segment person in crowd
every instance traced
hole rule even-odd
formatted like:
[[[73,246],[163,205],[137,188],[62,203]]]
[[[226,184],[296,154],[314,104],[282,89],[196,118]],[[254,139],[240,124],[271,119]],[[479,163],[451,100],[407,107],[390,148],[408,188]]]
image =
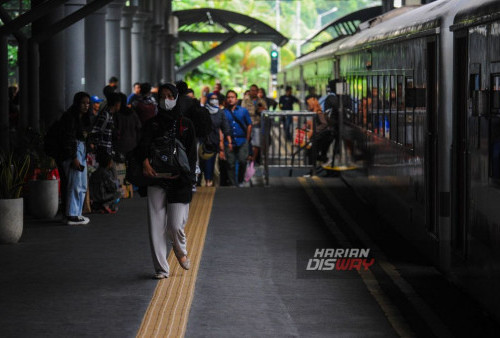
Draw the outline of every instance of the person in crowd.
[[[259,155],[259,151],[261,147],[261,126],[260,122],[261,118],[261,112],[267,110],[267,105],[265,100],[258,97],[258,85],[252,84],[249,91],[249,97],[244,99],[241,106],[249,111],[252,123],[252,131],[251,140],[252,152],[251,161],[255,161]]]
[[[227,121],[225,112],[219,108],[219,102],[218,95],[214,93],[208,94],[207,103],[205,106],[209,111],[212,122],[212,131],[203,141],[202,139],[201,151],[209,150],[213,152],[212,156],[205,160],[200,160],[200,166],[204,174],[206,187],[210,187],[213,186],[213,177],[216,158],[218,153],[221,159],[225,161],[224,142],[225,138],[227,141],[229,151],[232,151],[232,142],[229,125]],[[220,134],[222,131],[223,137],[221,138]]]
[[[187,270],[191,267],[186,246],[186,236],[184,230],[188,217],[189,207],[192,197],[192,185],[196,179],[194,171],[196,160],[196,137],[193,123],[187,118],[182,116],[177,105],[178,93],[177,88],[172,84],[164,84],[159,87],[159,104],[158,115],[148,121],[144,126],[141,140],[138,147],[138,156],[143,165],[143,172],[145,176],[155,179],[154,183],[147,187],[148,211],[148,223],[153,262],[155,273],[154,277],[158,279],[167,278],[169,274],[169,266],[167,260],[169,247],[173,245],[173,250],[181,267]],[[155,140],[162,139],[166,134],[175,144],[175,138],[179,140],[185,147],[191,170],[187,175],[183,173],[168,177],[159,177],[150,162],[154,152],[158,150],[158,144]]]
[[[316,93],[316,88],[313,86],[309,86],[308,89],[308,93],[305,98],[306,103],[308,99],[312,97],[316,98],[318,101],[320,97]]]
[[[116,175],[116,172],[113,168],[112,156],[103,151],[102,151],[97,154],[97,161],[99,166],[95,172],[90,177],[90,182],[89,186],[91,205],[92,210],[101,213],[108,213],[112,214],[117,212],[117,205],[120,200],[121,194],[119,181]]]
[[[178,81],[176,84],[179,96],[177,104],[179,106],[179,110],[182,115],[190,119],[193,123],[197,137],[200,138],[204,138],[208,136],[212,130],[210,114],[209,114],[208,110],[201,106],[201,103],[197,100],[188,96],[187,93],[188,87],[186,82],[182,81]],[[199,162],[197,161],[195,171],[198,178],[201,173],[201,170],[199,166]],[[193,191],[196,191],[196,184],[193,188]]]
[[[151,95],[155,101],[155,102],[159,102],[159,85],[152,85],[151,89],[150,91]]]
[[[118,78],[114,76],[113,76],[109,79],[108,84],[108,85],[104,87],[103,92],[104,95],[107,101],[109,101],[109,96],[113,93],[115,93],[118,89]]]
[[[90,94],[83,92],[79,92],[74,95],[72,106],[62,115],[60,123],[62,135],[62,150],[60,166],[61,186],[65,223],[69,225],[83,225],[89,223],[89,218],[82,216],[82,212],[87,188],[86,144],[88,134],[90,127],[90,118],[89,114],[90,100]]]
[[[126,105],[129,105],[130,108],[133,102],[134,101],[140,97],[141,91],[141,85],[139,82],[135,82],[133,85],[133,91],[128,97],[126,101]]]
[[[195,97],[194,90],[192,88],[188,88],[186,92],[186,96],[191,97],[189,98],[195,99]]]
[[[114,148],[117,153],[117,157],[123,160],[127,160],[131,157],[131,153],[136,147],[140,137],[141,123],[138,116],[131,108],[126,105],[127,98],[125,94],[119,93],[121,100],[121,105],[118,114],[113,115],[115,121]]]
[[[151,90],[151,83],[142,83],[140,86],[141,90],[140,91],[140,97],[132,102],[132,108],[138,116],[142,125],[144,125],[146,121],[157,115],[158,110],[156,100],[152,97]]]
[[[182,81],[177,81],[175,84],[178,91],[179,98],[177,104],[179,107],[181,114],[189,118],[193,121],[192,116],[194,107],[200,105],[197,100],[192,97],[188,95],[188,86],[186,82]]]
[[[340,153],[340,135],[338,123],[339,109],[339,98],[336,94],[336,84],[339,80],[332,80],[328,83],[326,95],[321,97],[318,101],[325,115],[334,138],[332,142],[335,141],[334,146],[333,152],[330,164],[333,168],[334,165],[335,155]]]
[[[90,118],[90,122],[92,126],[95,122],[99,113],[100,109],[101,102],[104,100],[97,97],[99,96],[93,95],[90,100],[91,104],[90,115],[89,113]]]
[[[200,99],[200,103],[203,107],[204,106],[207,100],[207,96],[210,92],[210,88],[208,86],[204,86],[202,89]]]
[[[241,106],[243,101],[243,100],[248,99],[249,99],[250,95],[250,90],[246,90],[243,95],[243,99],[238,99],[237,104],[239,106]]]
[[[113,144],[114,122],[113,115],[119,111],[121,106],[121,97],[119,93],[113,93],[109,95],[107,107],[99,113],[89,136],[91,148],[97,153],[103,151],[111,155],[113,154]]]
[[[217,95],[219,102],[221,105],[223,104],[225,100],[225,96],[222,93],[222,85],[220,81],[217,81],[215,84],[215,86],[213,92],[214,93]]]
[[[312,160],[312,152],[316,151],[317,156],[316,159],[322,162],[326,162],[328,158],[327,155],[328,150],[334,138],[333,130],[321,108],[321,107],[317,98],[312,96],[306,101],[309,111],[312,111],[316,113],[315,119],[316,121],[316,129],[313,135],[313,121],[308,119],[307,123],[308,137],[311,141],[313,145],[309,153],[309,159]]]
[[[292,87],[288,85],[285,89],[285,95],[282,95],[279,100],[279,108],[284,111],[293,111],[293,104],[299,104],[300,102],[296,97],[292,95]],[[284,120],[284,124],[285,132],[286,139],[290,141],[292,138],[292,133],[291,129],[292,123],[292,116],[286,116]]]
[[[229,90],[226,94],[226,107],[225,112],[231,132],[232,130],[231,136],[233,143],[232,147],[229,146],[229,142],[225,140],[225,156],[227,160],[227,174],[229,181],[233,186],[242,185],[244,177],[249,150],[250,139],[252,132],[252,121],[249,113],[247,109],[237,105],[237,93],[233,90]],[[238,173],[238,177],[236,180],[236,160],[239,164]]]
[[[268,110],[276,110],[276,108],[278,104],[275,100],[267,96],[266,92],[264,88],[259,88],[258,91],[258,98],[261,99],[265,100]]]

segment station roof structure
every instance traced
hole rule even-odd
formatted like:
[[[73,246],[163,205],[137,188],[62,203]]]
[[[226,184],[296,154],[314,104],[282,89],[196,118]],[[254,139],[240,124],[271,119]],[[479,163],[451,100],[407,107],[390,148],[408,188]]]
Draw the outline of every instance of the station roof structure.
[[[454,30],[463,28],[473,24],[477,24],[486,23],[491,21],[496,20],[500,17],[498,10],[500,7],[500,1],[496,0],[472,0],[467,3],[467,5],[461,9],[455,17],[454,24],[451,28]]]
[[[337,40],[343,37],[351,35],[359,31],[359,25],[364,22],[380,15],[383,13],[383,6],[375,6],[373,7],[365,8],[346,15],[331,22],[323,26],[320,30],[309,37],[306,40],[301,46],[301,54],[304,55],[309,53],[320,47]]]
[[[239,42],[246,41],[262,41],[271,42],[279,46],[285,45],[288,41],[288,39],[272,27],[263,22],[242,14],[219,9],[207,8],[193,9],[172,12],[177,17],[179,26],[178,39],[188,43],[192,41],[220,41],[220,44],[185,64],[177,69],[178,76],[181,76],[187,72]]]

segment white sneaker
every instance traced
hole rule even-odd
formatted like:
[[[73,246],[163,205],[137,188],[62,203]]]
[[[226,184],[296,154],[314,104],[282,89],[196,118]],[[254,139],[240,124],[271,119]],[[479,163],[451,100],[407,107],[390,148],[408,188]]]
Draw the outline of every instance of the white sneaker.
[[[164,273],[159,272],[157,273],[152,277],[155,279],[164,279],[170,277]]]
[[[67,216],[66,219],[66,224],[69,225],[83,225],[88,224],[90,220],[88,218],[81,216]]]

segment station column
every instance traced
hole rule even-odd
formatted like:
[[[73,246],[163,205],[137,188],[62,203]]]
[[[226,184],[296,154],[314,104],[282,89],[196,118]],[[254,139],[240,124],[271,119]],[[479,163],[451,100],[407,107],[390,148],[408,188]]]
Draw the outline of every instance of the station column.
[[[147,13],[143,11],[137,11],[133,17],[133,22],[131,34],[131,46],[132,78],[131,77],[132,82],[145,82],[144,75],[143,63],[144,57],[144,41],[143,37],[144,29],[144,24],[148,17]]]
[[[107,7],[106,16],[106,53],[105,51],[106,59],[106,82],[102,84],[103,88],[106,84],[110,77],[115,76],[121,81],[120,74],[120,35],[121,37],[120,28],[120,23],[122,14],[123,0],[112,1]]]
[[[125,93],[125,94],[129,94],[132,89],[132,61],[131,40],[131,36],[132,20],[133,16],[137,10],[137,7],[124,7],[122,11],[121,25],[120,66],[120,74],[121,78],[119,83],[121,91]]]
[[[152,51],[152,59],[151,80],[155,83],[161,82],[162,78],[162,47],[163,31],[165,24],[165,20],[163,15],[164,9],[163,2],[160,0],[153,0],[153,9],[152,13],[153,17],[152,36],[153,36]]]
[[[142,74],[143,81],[152,82],[154,81],[151,77],[152,61],[152,49],[154,37],[152,33],[152,25],[151,16],[150,12],[146,12],[147,18],[144,23],[144,30],[142,34],[143,44],[144,48],[142,58]],[[153,83],[150,84],[154,85]]]
[[[66,108],[72,104],[74,93],[84,90],[85,80],[85,57],[85,25],[83,20],[81,20],[68,27],[64,32],[64,41],[65,45],[63,49],[65,56],[65,86],[66,88],[65,103]],[[69,0],[64,5],[65,17],[85,6],[86,4],[84,0]]]
[[[49,126],[70,106],[66,106],[65,65],[65,31],[61,31],[43,42],[34,50],[35,44],[31,44],[30,49],[30,67],[29,74],[30,82],[29,86],[34,90],[31,92],[39,92],[39,102],[34,101],[30,92],[30,112],[29,125],[37,130],[40,123]],[[32,31],[42,31],[44,27],[47,27],[64,18],[64,6],[59,6],[48,15],[37,21],[32,24]],[[31,58],[36,55],[39,61],[34,62]],[[43,107],[42,111],[39,107]]]
[[[97,95],[101,97],[103,96],[102,90],[107,80],[106,77],[106,70],[105,53],[106,39],[104,34],[102,33],[106,23],[106,9],[101,9],[86,17],[85,20],[85,90],[91,95]]]

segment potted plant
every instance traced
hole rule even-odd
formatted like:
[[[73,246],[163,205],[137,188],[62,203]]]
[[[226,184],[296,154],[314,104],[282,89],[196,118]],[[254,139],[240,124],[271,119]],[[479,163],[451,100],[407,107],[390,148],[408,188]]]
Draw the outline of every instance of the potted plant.
[[[28,155],[23,156],[17,160],[13,154],[1,154],[0,157],[0,243],[17,243],[22,234],[23,228],[23,198],[20,197],[21,193],[29,167],[30,159]]]
[[[26,132],[25,147],[31,159],[31,165],[27,188],[28,190],[27,206],[29,214],[37,218],[46,219],[50,219],[55,217],[57,213],[59,204],[59,186],[58,175],[54,159],[46,154],[43,147],[44,141],[43,135],[28,128]]]

